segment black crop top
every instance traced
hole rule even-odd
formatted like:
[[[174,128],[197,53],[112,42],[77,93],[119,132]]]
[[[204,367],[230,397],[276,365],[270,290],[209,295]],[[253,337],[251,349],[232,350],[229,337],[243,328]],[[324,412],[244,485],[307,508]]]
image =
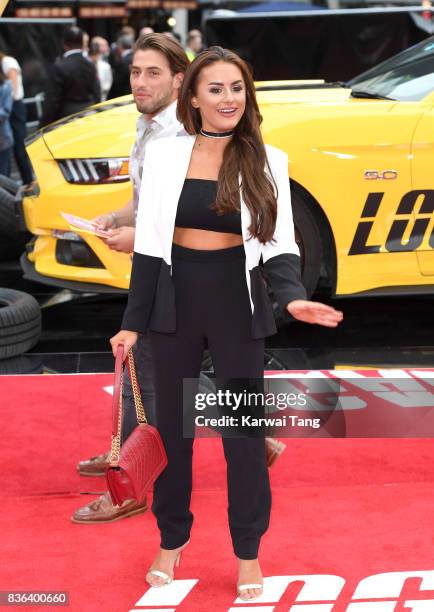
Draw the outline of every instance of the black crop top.
[[[234,212],[218,215],[211,207],[215,200],[217,192],[217,181],[205,179],[186,178],[179,198],[176,218],[175,223],[175,227],[179,227],[208,230],[219,232],[230,233],[242,235],[241,224],[241,217],[240,212]]]

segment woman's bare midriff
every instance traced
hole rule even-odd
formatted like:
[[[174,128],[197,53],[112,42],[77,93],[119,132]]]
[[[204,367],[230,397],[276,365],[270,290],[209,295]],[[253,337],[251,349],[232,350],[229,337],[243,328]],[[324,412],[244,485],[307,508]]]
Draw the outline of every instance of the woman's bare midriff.
[[[179,228],[175,227],[173,238],[173,243],[186,248],[201,250],[215,250],[235,247],[243,244],[242,236],[235,234],[189,228]]]

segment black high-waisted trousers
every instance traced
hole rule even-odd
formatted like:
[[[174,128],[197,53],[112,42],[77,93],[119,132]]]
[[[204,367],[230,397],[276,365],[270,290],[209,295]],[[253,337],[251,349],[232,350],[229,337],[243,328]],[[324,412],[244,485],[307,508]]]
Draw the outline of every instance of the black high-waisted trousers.
[[[192,483],[192,464],[193,438],[183,438],[183,378],[198,378],[205,344],[207,342],[213,361],[216,377],[229,378],[263,378],[264,339],[252,339],[251,325],[252,316],[245,275],[245,255],[243,246],[211,251],[192,250],[174,244],[172,250],[172,278],[175,290],[176,310],[176,331],[172,333],[150,332],[155,371],[157,425],[168,456],[168,465],[155,483],[152,510],[156,517],[161,534],[161,548],[173,549],[182,545],[189,539],[193,518],[190,506]],[[261,537],[268,528],[271,505],[271,495],[264,440],[262,436],[222,438],[227,465],[228,509],[229,526],[235,555],[242,559],[253,559],[257,557]]]

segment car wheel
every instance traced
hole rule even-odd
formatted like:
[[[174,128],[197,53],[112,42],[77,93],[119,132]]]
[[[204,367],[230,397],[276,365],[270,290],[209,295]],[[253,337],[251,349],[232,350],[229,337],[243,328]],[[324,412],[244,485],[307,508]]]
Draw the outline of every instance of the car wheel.
[[[0,186],[0,261],[11,260],[18,258],[25,249],[26,244],[30,239],[32,235],[28,232],[18,231],[16,227],[14,196],[8,191]]]
[[[307,205],[298,193],[291,193],[293,220],[295,232],[295,239],[299,248],[300,254],[300,263],[303,283],[309,300],[317,287],[320,276],[322,255],[322,241],[317,222]],[[274,298],[270,285],[268,291],[272,304],[277,327],[279,329],[293,320],[288,313],[282,311]]]
[[[39,340],[41,333],[41,313],[39,305],[33,296],[23,292],[9,289],[0,288],[0,359],[5,359],[17,356],[32,348]]]
[[[8,235],[17,231],[16,226],[14,199],[13,195],[8,191],[0,187],[0,221],[1,233]]]
[[[25,250],[27,242],[31,239],[31,234],[27,234],[26,232],[18,232],[14,235],[2,235],[0,230],[0,261],[16,261]]]
[[[298,193],[292,193],[292,206],[296,241],[299,247],[300,253],[302,276],[302,280],[306,290],[309,299],[316,289],[320,277],[322,257],[322,241],[320,231],[316,220],[307,205]]]

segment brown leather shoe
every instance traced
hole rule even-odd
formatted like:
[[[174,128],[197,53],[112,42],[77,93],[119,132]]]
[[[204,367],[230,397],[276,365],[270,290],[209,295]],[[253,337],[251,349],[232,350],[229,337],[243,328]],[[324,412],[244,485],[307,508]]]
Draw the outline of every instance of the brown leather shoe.
[[[268,469],[272,466],[278,457],[283,453],[287,446],[282,442],[276,439],[272,438],[265,438],[266,447],[267,463]]]
[[[77,469],[82,476],[104,476],[109,465],[110,457],[110,452],[106,452],[106,453],[95,456],[87,460],[81,461],[77,464]]]
[[[120,506],[113,506],[108,491],[95,500],[75,511],[71,518],[72,522],[76,523],[85,524],[110,523],[134,515],[144,513],[148,508],[147,499],[138,504],[134,499],[127,500]]]

